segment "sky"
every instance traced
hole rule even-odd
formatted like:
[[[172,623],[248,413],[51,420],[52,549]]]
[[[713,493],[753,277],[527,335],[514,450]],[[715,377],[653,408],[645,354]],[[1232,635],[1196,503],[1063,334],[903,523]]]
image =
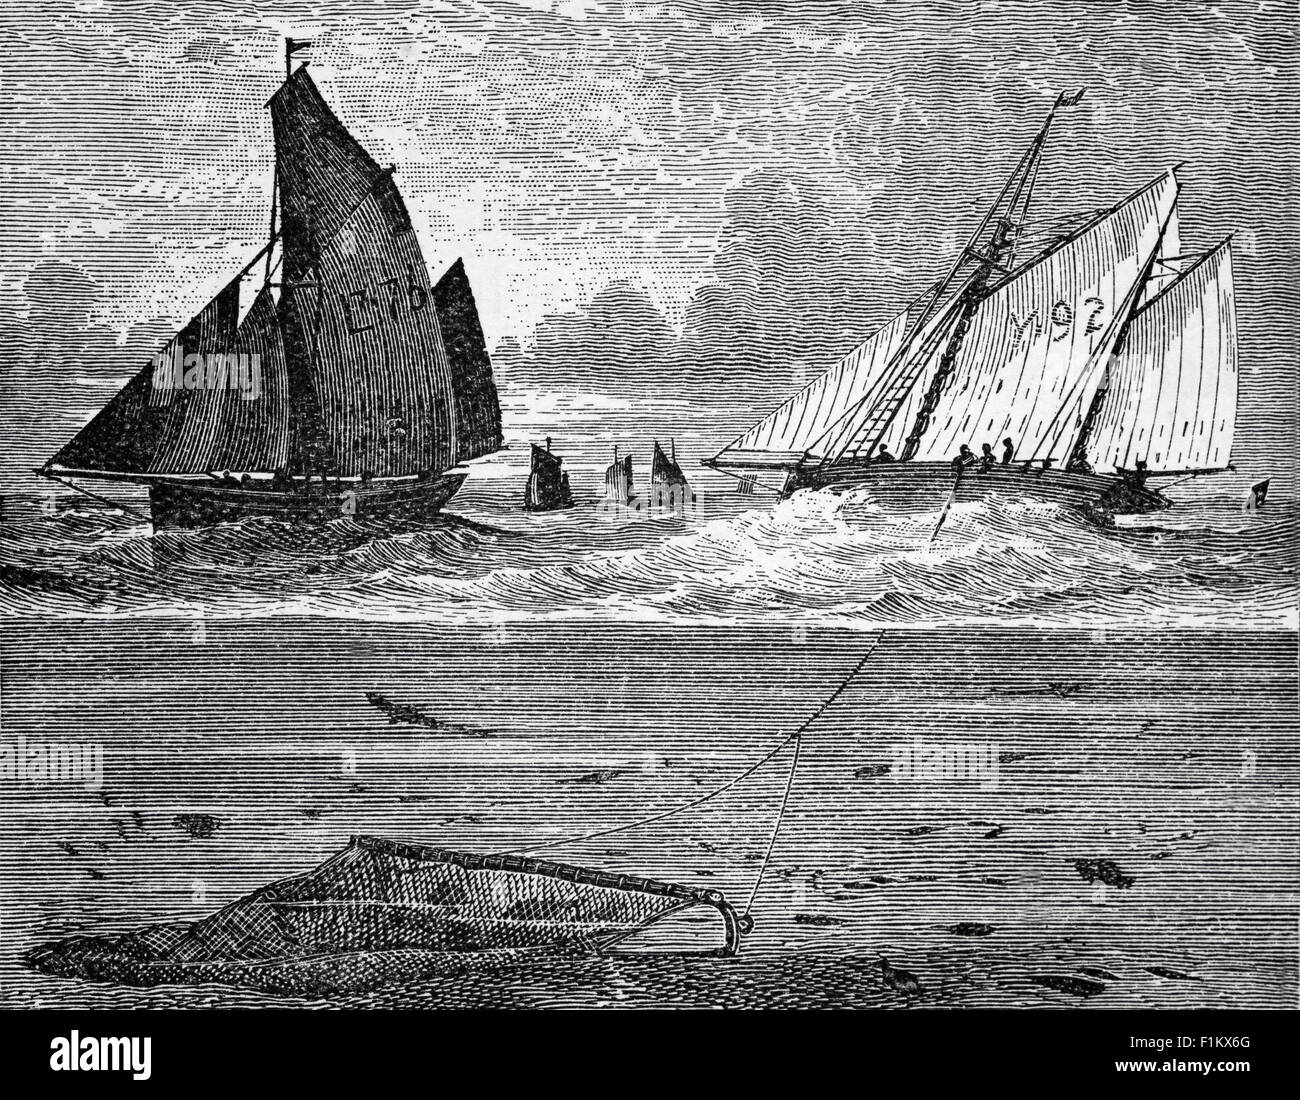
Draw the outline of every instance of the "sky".
[[[58,9],[17,3],[0,12],[7,48],[0,57],[4,216],[0,224],[0,409],[11,435],[0,477],[26,471],[53,451],[260,247],[267,231],[272,162],[267,100],[283,77],[282,37],[311,38],[310,70],[332,108],[381,164],[392,164],[434,275],[463,256],[503,386],[632,394],[767,410],[776,395],[825,368],[941,275],[1062,90],[1088,89],[1081,104],[1061,113],[1050,140],[1033,211],[1046,226],[1109,203],[1180,162],[1182,239],[1193,250],[1235,233],[1243,383],[1239,436],[1289,462],[1294,450],[1298,307],[1295,160],[1297,104],[1295,6],[1282,4],[772,2],[692,0],[666,4],[481,0],[333,4],[77,0]]]

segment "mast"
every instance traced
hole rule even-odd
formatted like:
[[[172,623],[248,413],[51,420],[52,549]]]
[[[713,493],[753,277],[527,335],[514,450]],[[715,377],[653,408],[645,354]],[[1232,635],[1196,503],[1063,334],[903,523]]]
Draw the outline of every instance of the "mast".
[[[940,361],[904,444],[899,458],[910,461],[918,451],[921,437],[928,428],[937,403],[953,372],[959,351],[969,330],[972,318],[996,269],[1007,270],[1002,260],[1011,258],[1015,248],[1014,233],[1020,229],[1026,217],[1048,134],[1058,109],[1079,102],[1083,94],[1082,90],[1070,97],[1060,94],[1031,145],[959,258],[959,264],[968,257],[976,261],[976,268],[961,294],[957,318]],[[997,219],[992,238],[982,251],[976,243],[1005,202],[1005,210]],[[877,444],[876,439],[867,450],[867,458]]]
[[[278,181],[278,164],[273,167],[273,179],[270,203],[268,244],[265,250],[265,271],[263,283],[264,287],[269,285],[271,277],[273,261],[273,248],[277,235],[277,203]]]
[[[846,410],[837,425],[825,433],[816,449],[824,466],[835,465],[851,452],[854,458],[869,460],[910,402],[916,384],[926,372],[945,337],[950,338],[941,359],[938,381],[927,388],[908,436],[897,445],[909,451],[901,457],[913,457],[953,369],[965,335],[994,271],[1005,271],[1016,246],[1013,234],[1024,219],[1048,132],[1058,109],[1079,102],[1083,94],[1082,90],[1072,96],[1059,95],[1041,129],[943,279],[919,300],[927,303],[909,319],[907,333],[875,386]],[[986,241],[990,225],[995,226],[991,240]]]

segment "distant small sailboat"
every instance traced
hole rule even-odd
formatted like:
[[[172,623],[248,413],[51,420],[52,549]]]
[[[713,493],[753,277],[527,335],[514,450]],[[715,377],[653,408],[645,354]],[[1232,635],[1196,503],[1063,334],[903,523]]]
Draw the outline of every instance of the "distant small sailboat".
[[[605,502],[624,505],[631,503],[633,496],[633,479],[632,458],[630,454],[620,459],[616,445],[614,453],[614,461],[607,469],[605,475]]]
[[[551,438],[547,436],[545,449],[534,444],[531,448],[531,469],[525,492],[525,507],[527,511],[550,511],[570,507],[573,502],[567,473],[561,469],[562,459],[551,452]]]
[[[670,442],[671,454],[666,454],[656,440],[653,446],[651,481],[649,504],[654,508],[678,510],[695,501],[695,495],[675,458],[675,442]]]

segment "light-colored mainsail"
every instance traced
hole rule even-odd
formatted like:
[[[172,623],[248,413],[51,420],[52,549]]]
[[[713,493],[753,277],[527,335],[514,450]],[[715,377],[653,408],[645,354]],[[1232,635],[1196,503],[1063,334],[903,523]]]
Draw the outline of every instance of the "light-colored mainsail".
[[[963,443],[978,453],[981,444],[1012,438],[1018,459],[1062,459],[1070,453],[1125,318],[1131,310],[1174,207],[1178,184],[1170,171],[1052,251],[1026,265],[979,303],[963,340],[946,388],[939,398],[914,458],[919,461],[949,460]]]
[[[1134,315],[1122,348],[1111,365],[1107,390],[1087,442],[1087,460],[1096,473],[1109,473],[1145,462],[1151,472],[1225,469],[1229,462],[1235,427],[1238,376],[1233,275],[1230,243],[1226,241],[1165,286]]]
[[[907,325],[908,315],[906,311],[891,320],[841,359],[835,366],[805,387],[719,453],[717,460],[729,465],[769,465],[782,462],[797,463],[805,454],[847,410],[867,395],[900,347]]]

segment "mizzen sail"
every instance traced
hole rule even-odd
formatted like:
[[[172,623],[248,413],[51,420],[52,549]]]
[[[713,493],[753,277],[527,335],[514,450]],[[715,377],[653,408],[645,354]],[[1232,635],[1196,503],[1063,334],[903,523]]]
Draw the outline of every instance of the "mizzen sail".
[[[440,329],[447,351],[455,397],[456,461],[462,462],[500,450],[503,441],[498,395],[473,295],[462,260],[458,259],[441,278],[433,291]]]

